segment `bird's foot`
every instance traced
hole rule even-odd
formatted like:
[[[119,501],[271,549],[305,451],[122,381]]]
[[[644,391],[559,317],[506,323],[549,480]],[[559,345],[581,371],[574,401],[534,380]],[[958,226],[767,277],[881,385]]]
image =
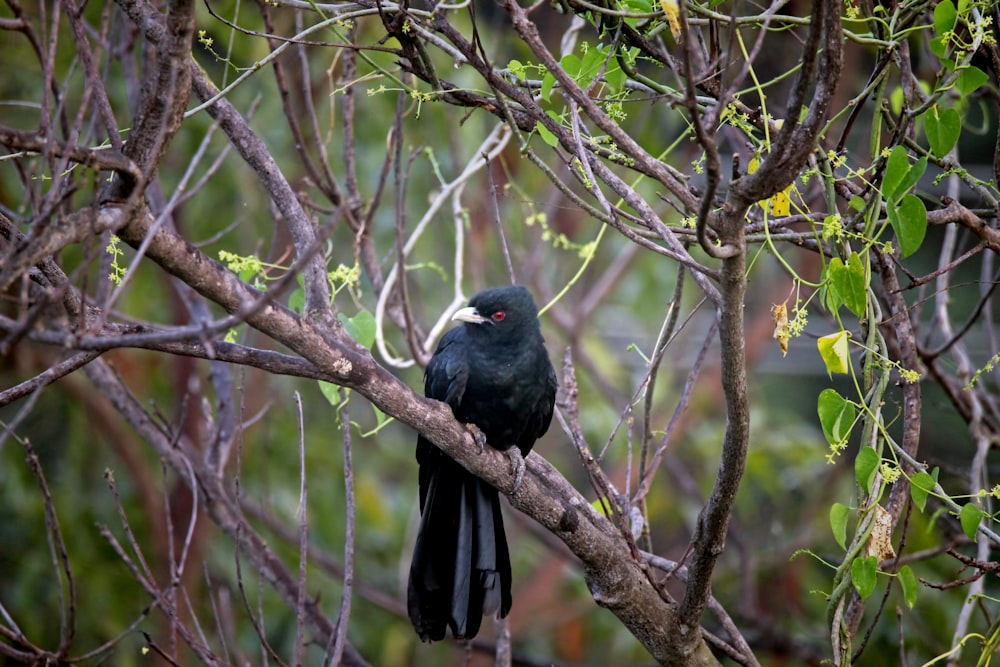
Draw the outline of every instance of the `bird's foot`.
[[[515,475],[515,479],[513,487],[511,491],[511,495],[515,495],[518,491],[523,481],[526,468],[524,457],[517,446],[513,446],[503,452],[510,462],[511,472]]]
[[[472,437],[474,442],[479,450],[480,454],[484,451],[487,441],[485,434],[473,423],[466,423],[465,427]]]

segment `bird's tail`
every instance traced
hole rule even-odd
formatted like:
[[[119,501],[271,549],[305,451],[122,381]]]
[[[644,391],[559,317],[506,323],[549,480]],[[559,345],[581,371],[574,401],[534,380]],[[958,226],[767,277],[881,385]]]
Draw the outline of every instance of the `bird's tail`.
[[[484,615],[505,617],[511,608],[511,568],[497,491],[435,448],[432,455],[421,463],[421,520],[410,571],[408,589],[408,613],[416,631],[423,641],[443,640],[447,626],[456,639],[472,638],[478,633]]]

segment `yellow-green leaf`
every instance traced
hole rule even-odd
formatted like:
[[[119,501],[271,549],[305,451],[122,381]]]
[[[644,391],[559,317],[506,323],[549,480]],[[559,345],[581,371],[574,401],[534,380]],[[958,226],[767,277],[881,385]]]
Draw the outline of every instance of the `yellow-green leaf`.
[[[682,29],[679,17],[679,8],[677,0],[660,0],[660,5],[663,10],[672,34],[675,40],[679,39],[682,33]]]
[[[777,217],[784,217],[790,215],[790,201],[789,194],[791,185],[789,188],[777,193],[770,198],[770,208],[771,214]]]
[[[849,333],[843,330],[838,332],[824,336],[818,339],[817,343],[820,354],[826,366],[828,374],[837,373],[847,373],[850,366],[850,359],[848,351]]]

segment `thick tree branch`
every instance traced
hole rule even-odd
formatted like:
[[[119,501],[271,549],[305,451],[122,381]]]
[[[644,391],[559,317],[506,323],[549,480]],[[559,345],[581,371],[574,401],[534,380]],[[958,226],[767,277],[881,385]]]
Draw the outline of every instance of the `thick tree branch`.
[[[750,416],[746,374],[744,311],[746,292],[746,258],[743,218],[741,214],[724,218],[717,227],[723,244],[741,250],[722,262],[721,299],[719,318],[722,386],[726,404],[727,425],[720,463],[714,486],[708,501],[700,513],[692,543],[693,554],[688,583],[680,611],[680,636],[676,638],[674,659],[685,665],[696,643],[702,615],[711,595],[711,581],[716,561],[723,551],[736,496],[745,467],[749,441]]]
[[[816,146],[839,80],[843,62],[843,50],[844,36],[840,24],[841,3],[835,0],[813,0],[810,28],[803,50],[803,66],[789,100],[783,125],[771,150],[755,173],[744,175],[732,183],[730,191],[730,204],[733,210],[738,210],[777,193],[794,180]],[[799,123],[799,112],[805,106],[809,106],[805,118]],[[813,93],[811,102],[808,95],[811,89]]]

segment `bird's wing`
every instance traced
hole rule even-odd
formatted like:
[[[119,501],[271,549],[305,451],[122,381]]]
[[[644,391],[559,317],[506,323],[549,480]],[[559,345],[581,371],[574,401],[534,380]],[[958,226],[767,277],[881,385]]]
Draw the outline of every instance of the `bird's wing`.
[[[548,363],[548,372],[545,377],[541,392],[532,394],[538,397],[526,414],[526,419],[523,430],[518,438],[517,445],[522,455],[526,456],[532,449],[536,440],[542,437],[547,432],[553,416],[558,383],[554,369]]]
[[[535,432],[536,437],[540,438],[548,429],[552,419],[554,410],[554,406],[558,389],[558,381],[554,370],[550,365],[548,374],[546,380],[546,389],[542,401],[539,402]]]
[[[454,411],[458,409],[465,391],[469,375],[469,368],[464,331],[461,327],[451,330],[443,337],[426,369],[425,378],[425,396],[447,403]]]
[[[459,327],[448,331],[440,342],[426,369],[425,376],[425,396],[447,403],[455,414],[464,395],[469,375],[464,331]],[[421,434],[417,440],[416,459],[420,466],[419,473],[420,506],[423,510],[432,479],[440,465],[440,461],[445,455]]]

